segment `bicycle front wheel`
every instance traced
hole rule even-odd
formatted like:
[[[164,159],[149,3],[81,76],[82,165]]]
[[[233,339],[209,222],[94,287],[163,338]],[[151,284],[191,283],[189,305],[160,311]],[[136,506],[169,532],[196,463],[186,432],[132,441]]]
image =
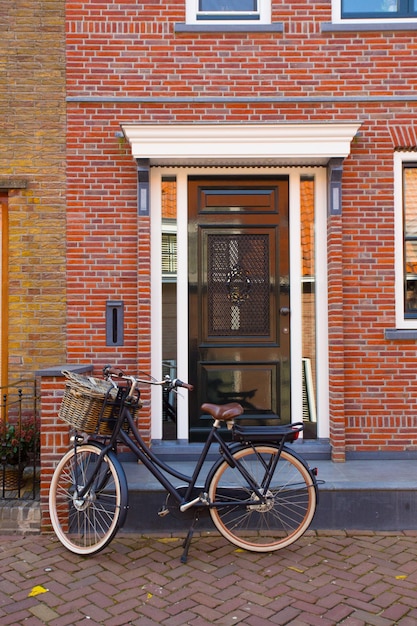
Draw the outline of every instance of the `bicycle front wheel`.
[[[286,547],[298,539],[308,528],[313,518],[317,503],[315,483],[306,465],[289,451],[284,449],[281,453],[273,473],[271,469],[279,453],[278,447],[266,444],[258,444],[253,446],[239,449],[233,455],[236,464],[233,468],[225,461],[220,464],[214,473],[209,486],[209,496],[212,506],[210,513],[215,526],[226,539],[241,548],[257,552],[266,552],[273,551]],[[249,482],[239,470],[239,466],[243,466],[264,498],[260,499]],[[269,486],[265,487],[267,476],[272,474]]]
[[[118,530],[127,508],[128,493],[125,475],[117,459],[108,454],[99,464],[100,446],[89,443],[68,451],[56,467],[50,486],[49,499],[49,511],[53,528],[58,538],[67,549],[77,554],[88,555],[97,553],[108,545]],[[82,489],[94,475],[92,483],[85,495],[81,496]]]

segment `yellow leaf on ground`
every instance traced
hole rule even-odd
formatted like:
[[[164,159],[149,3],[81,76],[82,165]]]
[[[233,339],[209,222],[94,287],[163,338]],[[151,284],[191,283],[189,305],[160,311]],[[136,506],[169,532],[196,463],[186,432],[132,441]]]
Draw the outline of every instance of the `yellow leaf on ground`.
[[[28,595],[28,597],[34,597],[41,594],[45,593],[49,590],[44,587],[40,585],[36,585],[38,586],[34,586]]]

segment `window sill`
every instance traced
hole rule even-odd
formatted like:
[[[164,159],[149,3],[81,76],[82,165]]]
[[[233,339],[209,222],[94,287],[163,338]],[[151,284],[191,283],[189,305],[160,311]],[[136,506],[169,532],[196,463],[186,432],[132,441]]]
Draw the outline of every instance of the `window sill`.
[[[398,31],[417,30],[417,22],[388,23],[374,22],[366,23],[361,22],[359,23],[352,23],[350,22],[345,24],[341,23],[323,23],[321,26],[321,32],[355,32],[378,31]]]
[[[417,329],[385,329],[385,339],[392,340],[417,340]]]
[[[274,32],[283,33],[283,23],[265,24],[194,24],[176,23],[174,26],[174,32],[179,33],[187,32],[191,33],[208,32],[245,32],[249,33],[256,32]]]

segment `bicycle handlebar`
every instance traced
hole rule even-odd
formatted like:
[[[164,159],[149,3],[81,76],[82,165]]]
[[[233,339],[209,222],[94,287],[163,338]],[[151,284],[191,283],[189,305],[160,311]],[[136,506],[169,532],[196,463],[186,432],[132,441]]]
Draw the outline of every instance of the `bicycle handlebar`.
[[[179,379],[173,379],[175,380],[171,381],[173,386],[176,387],[180,387],[185,388],[190,391],[193,391],[194,387],[193,385],[184,382]]]
[[[172,379],[167,375],[162,381],[140,379],[133,376],[127,375],[119,368],[114,367],[110,365],[106,365],[103,369],[103,374],[105,378],[116,377],[130,382],[135,388],[140,383],[152,385],[166,386],[172,389],[179,388],[185,388],[190,391],[194,389],[193,385],[184,382],[179,379]]]

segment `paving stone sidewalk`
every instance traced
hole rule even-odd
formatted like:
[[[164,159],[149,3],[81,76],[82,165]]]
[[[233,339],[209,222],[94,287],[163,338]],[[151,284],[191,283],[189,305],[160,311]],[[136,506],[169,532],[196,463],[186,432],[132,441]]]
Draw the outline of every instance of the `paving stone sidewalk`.
[[[310,625],[333,626],[340,623],[349,626],[416,626],[417,619],[417,533],[376,533],[310,532],[286,550],[268,554],[250,553],[237,549],[216,534],[203,534],[194,538],[186,565],[180,562],[182,538],[154,535],[146,537],[132,534],[118,535],[107,549],[93,557],[80,557],[67,552],[53,535],[0,536],[0,621],[1,625],[30,626],[45,624],[53,626],[104,624],[108,626],[142,625],[199,626],[214,624],[225,626],[240,624],[255,626],[270,624],[299,626]]]

